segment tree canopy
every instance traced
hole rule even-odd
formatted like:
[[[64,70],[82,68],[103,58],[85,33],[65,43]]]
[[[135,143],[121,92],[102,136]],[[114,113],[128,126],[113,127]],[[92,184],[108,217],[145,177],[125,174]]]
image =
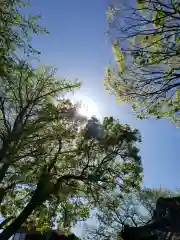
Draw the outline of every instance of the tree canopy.
[[[159,197],[172,197],[177,196],[178,192],[174,192],[164,189],[150,189],[146,188],[139,191],[133,191],[129,193],[124,194],[116,192],[116,193],[110,195],[106,195],[102,200],[101,204],[97,210],[94,217],[97,221],[97,225],[85,224],[85,231],[84,238],[91,239],[110,240],[121,239],[120,234],[121,230],[123,229],[124,225],[134,226],[135,227],[142,226],[149,222],[153,218],[153,213],[156,207],[156,203]]]
[[[108,16],[108,20],[109,26],[108,33],[112,42],[117,67],[109,67],[106,72],[105,82],[105,86],[111,93],[116,95],[119,101],[130,103],[136,112],[138,117],[145,118],[152,115],[159,119],[165,117],[172,119],[175,123],[179,124],[179,114],[180,110],[179,99],[180,85],[179,81],[180,75],[179,71],[180,61],[180,5],[179,1],[144,0],[130,3],[125,1],[113,0],[109,3]]]
[[[95,117],[90,122],[78,115],[77,106],[73,105],[70,100],[65,97],[67,92],[75,90],[81,84],[77,82],[70,82],[65,79],[58,79],[53,69],[47,67],[34,69],[22,60],[6,78],[1,80],[0,89],[1,96],[0,101],[0,141],[0,152],[1,214],[5,219],[9,219],[5,226],[5,230],[0,235],[1,239],[7,239],[24,223],[43,228],[55,224],[68,229],[79,219],[85,219],[88,215],[90,209],[94,207],[105,192],[109,192],[116,188],[125,191],[139,187],[142,177],[141,159],[136,145],[140,140],[139,131],[121,123],[111,117],[106,117],[101,124]]]
[[[48,33],[47,29],[38,24],[38,20],[42,17],[38,15],[27,16],[29,15],[23,13],[24,8],[30,7],[30,0],[2,0],[0,3],[0,77],[3,78],[8,72],[12,70],[13,65],[17,63],[17,59],[19,59],[19,56],[22,55],[28,57],[32,55],[41,53],[38,50],[34,49],[31,43],[32,37],[35,34],[41,34]]]

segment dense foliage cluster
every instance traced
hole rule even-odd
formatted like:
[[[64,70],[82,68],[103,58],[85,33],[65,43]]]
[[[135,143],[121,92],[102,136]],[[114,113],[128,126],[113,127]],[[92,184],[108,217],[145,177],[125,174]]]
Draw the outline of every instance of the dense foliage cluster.
[[[180,86],[179,80],[180,76],[179,68],[180,64],[180,3],[176,0],[169,1],[153,0],[138,0],[137,3],[127,3],[124,1],[113,0],[115,1],[110,1],[110,5],[108,10],[109,32],[110,39],[113,43],[113,47],[115,58],[117,63],[117,67],[108,67],[106,74],[105,83],[106,87],[111,93],[115,94],[120,102],[127,102],[131,104],[133,108],[137,113],[138,117],[143,118],[153,115],[159,118],[167,117],[171,119],[179,125],[179,118],[180,106],[179,102]]]

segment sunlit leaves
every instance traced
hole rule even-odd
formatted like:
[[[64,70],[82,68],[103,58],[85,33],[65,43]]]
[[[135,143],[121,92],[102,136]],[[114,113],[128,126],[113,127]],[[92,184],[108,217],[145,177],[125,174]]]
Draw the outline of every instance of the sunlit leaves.
[[[23,208],[27,204],[33,214],[23,221],[28,227],[35,226],[45,228],[50,225],[55,225],[61,228],[68,230],[79,220],[84,220],[88,217],[90,209],[95,207],[102,195],[117,188],[126,192],[133,188],[138,188],[142,179],[142,167],[138,149],[136,145],[140,140],[139,132],[135,129],[131,129],[128,125],[123,125],[112,117],[105,117],[102,123],[94,117],[88,120],[78,118],[78,113],[71,100],[65,97],[65,94],[74,89],[78,88],[81,84],[63,79],[57,79],[54,70],[49,67],[33,69],[21,61],[18,67],[10,74],[8,79],[1,84],[0,91],[4,93],[3,97],[4,105],[0,107],[3,122],[1,128],[4,133],[0,150],[2,152],[1,157],[2,163],[6,158],[6,166],[2,165],[0,169],[1,182],[3,186],[8,187],[10,183],[14,186],[7,190],[3,198],[1,215],[6,218],[13,214],[14,219],[23,211],[27,210]],[[9,131],[6,122],[10,125]],[[7,141],[10,145],[4,145]]]
[[[156,27],[163,27],[166,15],[161,6],[159,6],[159,9],[157,6],[157,12],[155,16],[153,21],[154,21],[155,28]]]
[[[124,72],[125,68],[125,54],[119,49],[119,45],[118,41],[115,41],[113,46],[113,50],[116,62],[117,62],[119,72],[121,73]]]
[[[21,9],[29,6],[29,1],[10,0],[12,1],[2,1],[0,4],[0,51],[0,66],[1,64],[0,72],[0,76],[3,77],[3,75],[11,70],[13,66],[16,62],[17,58],[19,58],[19,54],[29,56],[33,54],[39,54],[39,51],[33,48],[30,41],[33,34],[40,34],[49,33],[46,29],[40,26],[38,22],[41,16],[30,16],[28,17],[23,15]]]
[[[144,0],[137,0],[137,5],[139,9],[139,10],[143,9],[143,8],[146,3],[146,1]]]
[[[110,93],[114,94],[120,103],[130,103],[133,109],[137,114],[140,119],[146,118],[153,114],[157,119],[165,117],[169,118],[178,125],[180,121],[179,114],[179,105],[176,93],[179,88],[179,67],[180,61],[179,27],[179,22],[180,18],[177,0],[170,3],[165,3],[161,1],[138,1],[138,5],[136,9],[133,4],[127,7],[122,1],[117,1],[111,4],[111,8],[116,10],[113,16],[113,21],[109,23],[109,34],[113,42],[113,49],[117,67],[107,69],[105,77],[105,87]]]

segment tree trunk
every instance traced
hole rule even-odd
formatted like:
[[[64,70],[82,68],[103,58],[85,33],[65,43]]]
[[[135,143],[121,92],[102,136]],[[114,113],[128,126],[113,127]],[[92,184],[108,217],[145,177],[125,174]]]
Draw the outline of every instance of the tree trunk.
[[[9,148],[10,142],[10,137],[8,136],[6,140],[4,142],[1,149],[0,150],[0,162],[2,162],[5,157],[7,152]]]
[[[7,240],[18,231],[18,230],[26,220],[32,213],[35,209],[36,208],[43,203],[46,198],[37,194],[37,191],[35,191],[35,192],[27,206],[24,209],[16,219],[0,234],[0,240]]]
[[[7,171],[9,167],[9,163],[4,163],[2,167],[0,169],[0,184],[4,178]]]

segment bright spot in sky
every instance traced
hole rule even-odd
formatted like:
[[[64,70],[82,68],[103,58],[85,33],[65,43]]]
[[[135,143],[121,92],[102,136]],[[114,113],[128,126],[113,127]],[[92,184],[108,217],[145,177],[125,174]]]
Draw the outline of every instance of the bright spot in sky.
[[[80,99],[75,100],[75,101],[80,103],[80,108],[79,106],[78,112],[80,115],[85,116],[88,118],[91,118],[93,116],[100,117],[99,114],[99,110],[97,105],[95,101],[91,98],[86,96],[82,96],[82,98]]]

